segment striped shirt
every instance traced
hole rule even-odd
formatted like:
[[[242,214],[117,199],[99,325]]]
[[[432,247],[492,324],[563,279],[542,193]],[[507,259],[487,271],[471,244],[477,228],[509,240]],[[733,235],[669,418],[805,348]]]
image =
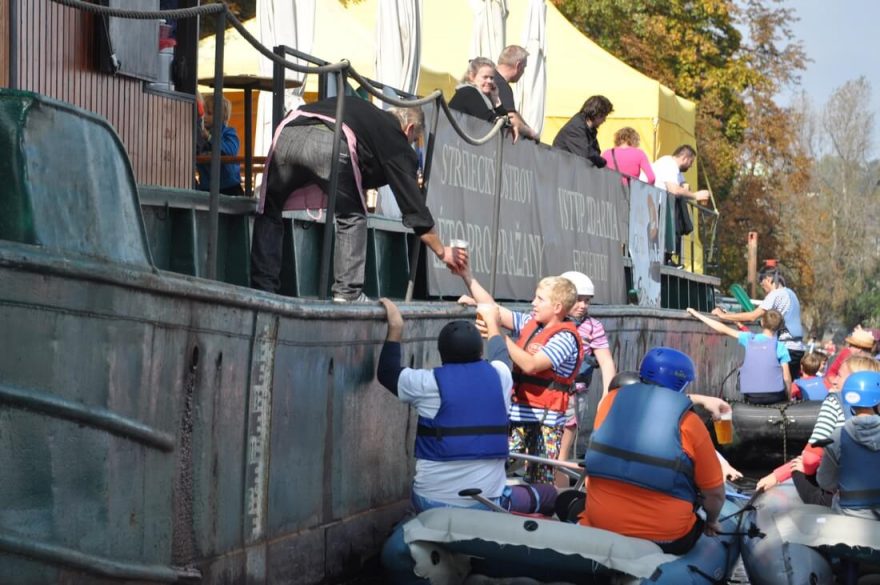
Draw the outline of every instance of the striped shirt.
[[[578,332],[584,343],[584,352],[586,356],[592,354],[594,349],[606,349],[610,347],[606,332],[601,322],[591,317],[587,316],[578,328]]]
[[[577,364],[578,353],[577,340],[573,334],[567,334],[563,332],[550,338],[545,346],[541,350],[549,359],[551,363],[551,369],[558,375],[565,377],[571,376]],[[536,408],[515,403],[511,406],[510,417],[511,422],[540,422],[547,426],[555,426],[564,424],[566,418],[564,413],[542,408]],[[532,319],[531,314],[513,312],[513,330],[515,334],[519,335],[524,326]],[[543,328],[539,326],[538,331]]]
[[[839,393],[829,393],[821,405],[813,431],[808,441],[809,444],[813,444],[817,441],[829,438],[835,429],[844,425],[845,419],[840,398]]]

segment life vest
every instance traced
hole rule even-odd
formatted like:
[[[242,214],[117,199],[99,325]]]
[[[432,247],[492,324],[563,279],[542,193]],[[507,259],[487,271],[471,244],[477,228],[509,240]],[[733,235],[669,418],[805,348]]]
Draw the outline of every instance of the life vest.
[[[437,461],[452,461],[503,458],[508,457],[508,409],[505,403],[500,379],[494,367],[484,359],[476,362],[448,364],[433,370],[438,386],[442,405],[433,419],[419,416],[415,446],[415,458]]]
[[[839,505],[843,508],[859,509],[880,507],[880,475],[876,471],[880,463],[880,452],[871,450],[853,439],[844,427],[840,434],[840,457],[838,475]]]
[[[550,341],[554,335],[566,331],[571,333],[576,340],[578,351],[577,363],[569,376],[564,377],[554,372],[552,368],[530,375],[524,374],[519,367],[514,366],[513,376],[514,384],[514,402],[534,408],[542,408],[559,412],[566,412],[575,380],[580,369],[584,354],[583,345],[574,323],[568,320],[537,330],[540,325],[533,318],[522,329],[516,344],[533,356]]]
[[[600,477],[619,481],[655,491],[695,504],[697,496],[693,462],[683,450],[681,439],[680,423],[685,414],[692,409],[692,402],[687,396],[663,387],[639,383],[619,388],[607,416],[599,428],[592,433],[585,459],[586,472],[591,477]]]
[[[763,336],[760,340],[752,334],[748,341],[743,364],[740,370],[740,390],[742,394],[765,393],[784,391],[785,387],[781,366],[777,358],[777,338]]]
[[[809,378],[801,377],[793,382],[800,388],[803,400],[812,400],[810,401],[823,400],[828,395],[828,391],[825,386],[823,378],[815,376]]]

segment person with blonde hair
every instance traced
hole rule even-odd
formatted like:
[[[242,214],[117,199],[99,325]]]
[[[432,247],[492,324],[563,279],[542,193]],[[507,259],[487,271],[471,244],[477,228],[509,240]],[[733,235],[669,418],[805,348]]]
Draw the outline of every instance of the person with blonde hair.
[[[502,326],[513,331],[518,337],[516,343],[507,338],[508,350],[514,366],[514,401],[510,413],[511,428],[510,452],[522,452],[551,459],[558,459],[570,394],[583,358],[583,345],[575,324],[568,316],[577,301],[578,294],[575,285],[565,277],[545,277],[538,284],[530,313],[518,313],[500,306],[499,321]],[[478,303],[496,304],[494,299],[473,277],[468,267],[460,272],[472,298]],[[527,465],[526,482],[555,484],[555,476],[553,467],[542,465]]]
[[[468,67],[449,104],[450,108],[492,123],[499,116],[506,116],[508,112],[502,105],[494,79],[496,72],[495,63],[490,59],[483,57],[477,57],[469,61]]]
[[[642,173],[647,183],[654,184],[655,180],[654,172],[645,152],[639,148],[640,137],[637,131],[630,127],[622,127],[614,135],[614,147],[603,152],[602,156],[608,164],[607,168],[618,171],[626,177],[627,185],[630,178],[640,179]]]
[[[227,98],[223,97],[222,125],[220,146],[222,156],[237,156],[240,146],[240,140],[234,127],[229,125],[232,111],[231,103]],[[241,183],[241,167],[239,163],[220,163],[220,181],[219,192],[226,195],[237,196],[245,195]],[[213,128],[214,108],[214,100],[213,95],[209,95],[203,100],[204,108],[203,123],[199,130],[204,147],[201,154],[211,154],[212,137],[209,131]],[[199,174],[198,189],[204,191],[210,191],[210,163],[197,164]]]

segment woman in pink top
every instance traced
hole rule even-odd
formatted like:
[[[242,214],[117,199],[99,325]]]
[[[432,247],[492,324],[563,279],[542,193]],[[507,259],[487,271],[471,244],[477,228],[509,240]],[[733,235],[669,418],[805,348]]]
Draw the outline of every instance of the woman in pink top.
[[[639,179],[640,171],[645,173],[646,182],[653,185],[655,176],[646,154],[639,148],[640,140],[639,134],[632,127],[623,127],[616,132],[614,136],[615,147],[604,152],[602,156],[607,162],[607,168],[616,170],[626,176]]]

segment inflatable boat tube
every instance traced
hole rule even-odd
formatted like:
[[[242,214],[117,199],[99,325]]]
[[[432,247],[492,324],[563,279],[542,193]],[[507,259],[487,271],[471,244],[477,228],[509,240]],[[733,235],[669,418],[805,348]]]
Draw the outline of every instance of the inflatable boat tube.
[[[399,526],[383,550],[382,559],[391,581],[398,584],[423,583],[450,585],[465,583],[470,575],[496,579],[529,578],[543,582],[582,583],[605,582],[614,577],[616,583],[637,584],[706,585],[723,581],[728,578],[738,558],[740,538],[737,534],[700,538],[692,550],[681,556],[667,555],[653,542],[619,535],[609,531],[556,521],[473,509],[441,508],[426,511]],[[738,512],[742,505],[741,501],[725,503],[721,517]],[[738,515],[722,521],[724,532],[736,533]]]
[[[752,585],[798,585],[814,583],[833,583],[832,565],[842,565],[845,560],[861,578],[858,583],[880,583],[880,525],[877,521],[836,514],[827,507],[803,504],[793,484],[786,482],[759,496],[755,502],[755,510],[746,514],[746,529],[753,523],[763,535],[744,536],[742,546],[743,562]]]
[[[729,460],[737,466],[762,468],[781,464],[786,460],[798,455],[806,444],[812,432],[822,401],[804,401],[771,405],[754,405],[743,402],[735,402],[731,404],[733,411],[734,441],[728,445],[718,445],[719,450]],[[715,439],[714,429],[710,423],[710,432]]]
[[[827,508],[802,504],[793,483],[786,482],[758,496],[754,503],[754,511],[747,512],[744,526],[747,530],[753,526],[760,532],[753,535],[743,536],[742,547],[743,563],[751,585],[797,585],[831,583],[833,579],[830,563],[817,549],[790,541],[790,532],[783,526],[792,509],[804,507],[813,508],[829,512]]]

